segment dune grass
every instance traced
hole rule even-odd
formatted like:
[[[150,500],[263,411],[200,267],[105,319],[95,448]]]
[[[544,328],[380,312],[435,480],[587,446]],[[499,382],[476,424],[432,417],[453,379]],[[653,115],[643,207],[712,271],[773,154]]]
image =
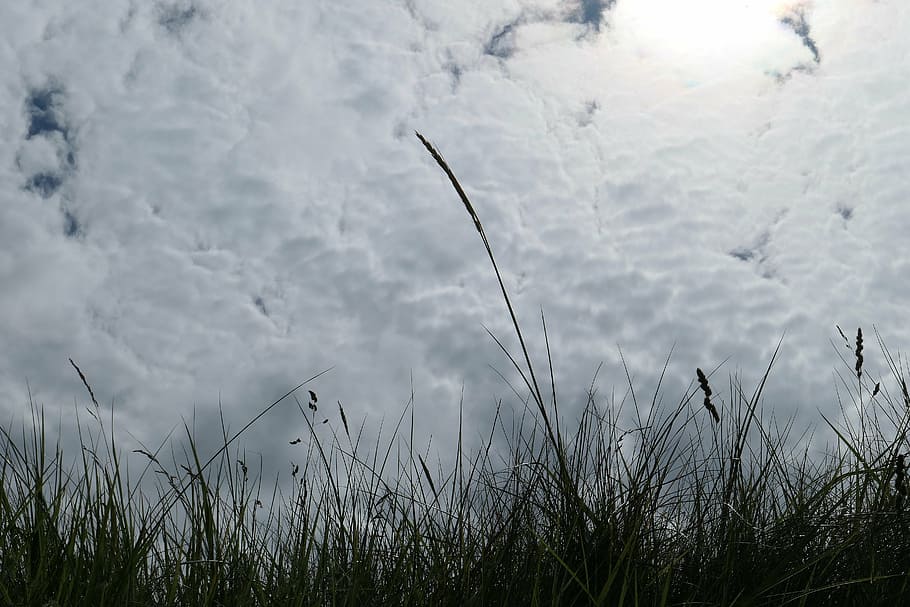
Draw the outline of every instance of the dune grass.
[[[430,142],[417,135],[455,187],[489,254],[522,350],[518,359],[502,348],[523,380],[529,400],[512,417],[499,408],[484,445],[471,455],[463,450],[461,426],[449,469],[429,461],[413,447],[413,402],[405,410],[388,438],[364,449],[363,426],[353,432],[342,404],[328,406],[310,389],[306,408],[297,398],[298,385],[231,436],[222,425],[220,450],[204,457],[187,426],[183,449],[137,449],[147,466],[133,479],[84,373],[71,361],[91,396],[90,421],[78,424],[80,454],[64,454],[59,444],[47,445],[44,414],[32,403],[32,421],[19,432],[2,428],[0,503],[0,605],[222,606],[247,605],[897,605],[910,600],[910,515],[906,512],[906,446],[910,401],[901,367],[882,344],[881,351],[894,380],[894,396],[881,381],[870,387],[859,330],[853,343],[837,328],[855,358],[843,361],[852,371],[843,382],[852,403],[841,403],[842,420],[822,419],[837,439],[824,456],[812,457],[792,435],[794,419],[778,420],[760,404],[777,351],[750,395],[736,376],[727,379],[728,399],[717,395],[716,374],[693,367],[692,386],[674,405],[657,404],[659,387],[650,402],[639,403],[630,382],[629,399],[604,404],[592,388],[571,433],[559,427],[555,383],[542,390],[482,223],[450,168]],[[263,470],[253,470],[237,440],[247,428],[285,399],[293,399],[310,432],[305,438],[306,458],[266,495]],[[341,426],[319,424],[328,409]]]

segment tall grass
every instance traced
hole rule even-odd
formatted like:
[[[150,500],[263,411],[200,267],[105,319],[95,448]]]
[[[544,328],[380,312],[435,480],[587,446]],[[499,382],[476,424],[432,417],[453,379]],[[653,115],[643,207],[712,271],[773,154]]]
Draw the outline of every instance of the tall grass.
[[[512,417],[499,408],[484,445],[472,455],[462,449],[461,423],[450,469],[427,460],[413,445],[413,401],[386,439],[364,448],[364,426],[352,432],[342,403],[336,403],[344,434],[316,430],[317,393],[310,391],[306,409],[296,397],[298,387],[264,409],[235,435],[221,429],[222,448],[205,457],[188,426],[183,449],[137,449],[147,466],[133,479],[82,369],[72,363],[91,395],[90,420],[77,424],[81,451],[74,460],[57,445],[47,445],[44,413],[32,403],[32,424],[0,430],[3,454],[0,493],[0,602],[4,605],[736,605],[904,605],[910,597],[910,516],[906,511],[906,440],[910,402],[901,366],[884,346],[880,348],[895,382],[895,398],[881,381],[870,390],[859,331],[853,347],[838,328],[854,355],[850,379],[842,380],[853,407],[841,401],[842,421],[823,420],[838,439],[823,456],[813,458],[792,436],[793,418],[781,422],[759,405],[776,353],[750,395],[737,377],[729,377],[727,401],[717,395],[716,374],[694,367],[691,388],[670,406],[638,402],[633,389],[630,400],[601,403],[593,387],[571,433],[560,428],[551,368],[549,394],[543,391],[482,223],[451,169],[431,143],[417,135],[448,177],[478,230],[493,266],[522,351],[517,359],[502,347],[524,381],[530,399]],[[310,432],[301,446],[308,456],[290,472],[291,493],[263,490],[264,471],[253,469],[236,439],[282,400],[293,398]]]

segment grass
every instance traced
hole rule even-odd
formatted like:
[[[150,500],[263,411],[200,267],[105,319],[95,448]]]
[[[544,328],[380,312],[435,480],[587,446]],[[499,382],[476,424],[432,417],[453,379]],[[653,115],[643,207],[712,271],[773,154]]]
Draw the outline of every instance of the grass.
[[[497,276],[522,352],[517,360],[498,342],[521,376],[529,398],[511,419],[499,408],[483,447],[471,455],[463,450],[461,423],[450,469],[435,465],[414,449],[412,402],[386,440],[365,449],[363,425],[352,433],[342,403],[337,403],[343,436],[320,424],[328,408],[311,389],[305,409],[295,394],[313,377],[264,409],[238,432],[229,435],[222,421],[221,448],[205,458],[187,426],[184,448],[139,449],[147,466],[133,479],[83,370],[70,361],[91,395],[90,422],[77,424],[81,453],[65,456],[59,444],[47,445],[44,413],[32,403],[32,423],[18,431],[0,429],[3,457],[0,490],[0,605],[227,606],[231,605],[897,605],[910,600],[910,515],[906,510],[906,440],[910,402],[900,362],[878,341],[897,388],[894,399],[880,381],[870,389],[860,330],[853,346],[838,326],[855,359],[843,383],[852,404],[839,399],[842,421],[823,420],[838,439],[823,456],[810,457],[793,433],[793,419],[779,420],[759,406],[777,351],[750,395],[737,377],[729,377],[726,403],[711,387],[717,376],[695,368],[691,387],[673,406],[657,406],[659,386],[650,403],[639,403],[629,380],[630,399],[602,404],[593,388],[571,434],[559,427],[554,381],[544,393],[480,218],[438,150],[417,135],[450,180],[479,232]],[[309,429],[305,459],[291,471],[292,491],[265,491],[263,470],[253,470],[237,440],[243,432],[285,399],[293,399]]]

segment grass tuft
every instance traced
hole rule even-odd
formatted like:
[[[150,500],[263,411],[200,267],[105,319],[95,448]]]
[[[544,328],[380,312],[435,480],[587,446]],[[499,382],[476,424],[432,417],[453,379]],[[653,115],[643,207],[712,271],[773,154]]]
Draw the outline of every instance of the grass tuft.
[[[0,427],[0,605],[299,606],[465,606],[902,605],[910,599],[910,514],[905,509],[910,398],[900,365],[881,347],[893,379],[883,378],[870,393],[859,330],[847,388],[857,404],[859,423],[845,411],[837,423],[821,416],[838,440],[816,457],[793,431],[793,418],[782,422],[763,406],[762,394],[781,344],[750,394],[737,374],[729,379],[729,401],[714,392],[701,368],[695,369],[699,387],[666,404],[657,391],[648,406],[640,407],[627,369],[630,399],[602,398],[592,384],[572,432],[560,427],[546,324],[541,314],[550,375],[549,403],[544,400],[516,315],[479,216],[440,153],[418,133],[422,143],[452,183],[483,241],[523,351],[519,360],[502,348],[524,379],[528,398],[512,414],[498,402],[491,428],[476,453],[463,451],[461,416],[450,465],[429,463],[413,444],[415,406],[411,400],[390,432],[380,426],[380,438],[369,450],[363,446],[364,424],[352,435],[344,407],[338,402],[343,438],[333,424],[316,423],[317,395],[309,389],[308,411],[295,395],[319,373],[267,406],[233,435],[222,425],[219,449],[204,455],[188,425],[181,440],[133,450],[140,472],[132,473],[82,371],[71,360],[94,404],[88,424],[75,416],[80,449],[75,455],[47,442],[44,412],[30,401],[32,417],[19,433]],[[273,479],[238,443],[243,432],[291,396],[307,432],[292,441],[294,460]],[[711,422],[691,404],[701,389]],[[722,419],[711,397],[723,403]]]

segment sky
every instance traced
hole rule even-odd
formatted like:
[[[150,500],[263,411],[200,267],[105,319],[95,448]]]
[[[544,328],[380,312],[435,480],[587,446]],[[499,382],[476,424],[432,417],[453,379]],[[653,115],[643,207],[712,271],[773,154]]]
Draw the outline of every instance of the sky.
[[[269,0],[187,0],[179,2],[15,0],[0,5],[0,414],[13,425],[29,417],[29,394],[53,422],[69,423],[92,402],[68,358],[82,369],[106,415],[113,409],[124,450],[159,444],[186,420],[206,448],[219,444],[219,405],[233,430],[303,380],[332,369],[304,387],[318,393],[317,432],[340,431],[339,400],[353,426],[387,433],[413,396],[416,444],[435,457],[452,452],[461,409],[468,445],[487,435],[497,404],[520,413],[526,392],[487,328],[517,355],[517,342],[483,244],[451,185],[413,133],[418,130],[441,151],[469,195],[488,235],[540,376],[549,377],[540,314],[544,312],[562,417],[574,420],[593,382],[601,410],[628,392],[623,359],[645,409],[672,348],[658,406],[671,407],[693,389],[696,367],[713,371],[722,415],[730,403],[729,376],[736,373],[751,394],[784,336],[763,405],[781,418],[797,414],[797,426],[821,423],[819,412],[835,414],[851,354],[836,330],[866,332],[866,376],[893,394],[898,390],[877,347],[873,325],[894,354],[910,341],[903,305],[910,295],[904,246],[910,223],[905,181],[910,163],[910,4],[897,0],[689,0]],[[287,400],[245,434],[245,447],[279,469],[296,457],[289,442],[308,433],[296,403]]]

